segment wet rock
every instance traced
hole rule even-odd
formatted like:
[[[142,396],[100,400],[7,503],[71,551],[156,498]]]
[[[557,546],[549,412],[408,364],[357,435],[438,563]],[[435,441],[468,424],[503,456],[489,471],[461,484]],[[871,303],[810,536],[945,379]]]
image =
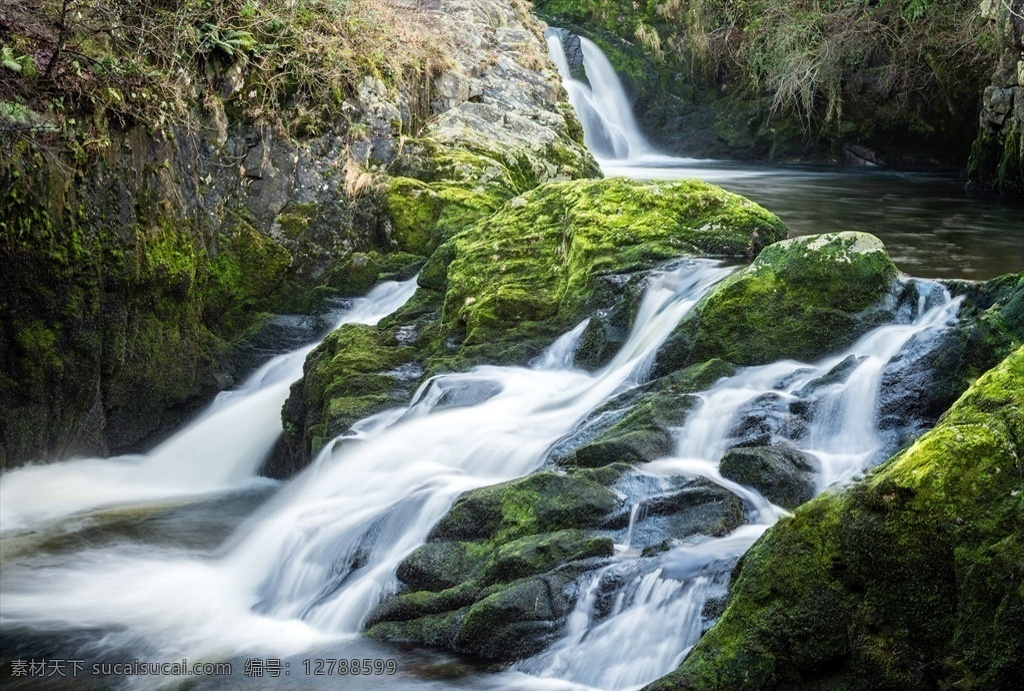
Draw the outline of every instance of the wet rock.
[[[690,394],[710,387],[715,381],[734,372],[733,366],[720,360],[711,360],[664,377],[649,384],[641,391],[633,392],[634,399],[620,403],[631,406],[628,412],[615,411],[613,407],[599,409],[588,423],[569,439],[563,441],[551,457],[557,463],[564,466],[598,467],[616,463],[641,463],[672,455],[676,443],[674,430],[683,424],[688,413],[699,404],[699,400]],[[613,400],[608,406],[617,405]]]
[[[522,479],[483,488],[463,494],[448,513],[431,531],[430,540],[486,539],[537,532],[538,529],[553,530],[591,525],[615,507],[618,500],[608,489],[581,474],[561,475],[550,472],[541,472]]]
[[[773,503],[788,509],[793,509],[814,497],[816,490],[816,474],[820,466],[815,456],[803,452],[788,444],[781,443],[770,446],[744,447],[734,448],[723,457],[719,465],[722,476],[743,485],[752,487]]]
[[[1024,641],[1018,634],[1024,609],[1019,583],[1024,554],[1024,506],[1020,500],[1022,444],[1021,427],[1024,385],[1024,349],[1019,348],[1002,363],[979,378],[930,432],[864,479],[840,492],[826,494],[798,508],[793,518],[778,522],[746,553],[734,574],[728,608],[676,671],[648,687],[652,691],[692,689],[778,688],[780,678],[790,687],[819,687],[823,668],[841,687],[925,689],[979,684],[992,689],[1013,688],[1021,677]]]
[[[998,363],[1024,341],[1024,274],[1002,276],[983,283],[955,282],[950,285],[952,291],[964,297],[955,325],[939,333],[925,333],[914,337],[887,365],[884,371],[879,396],[879,428],[892,436],[898,445],[914,438],[933,425],[978,376]]]
[[[630,546],[644,550],[665,546],[699,535],[719,538],[747,522],[742,503],[735,495],[709,482],[703,481],[679,490],[643,500],[636,509],[630,542]],[[619,513],[605,524],[609,528],[624,528],[628,526],[632,510]]]
[[[660,349],[654,373],[670,372],[693,361],[700,361],[715,356],[742,365],[759,365],[785,359],[812,361],[850,346],[863,333],[892,317],[895,306],[894,294],[898,272],[878,238],[864,233],[846,232],[790,239],[767,247],[752,265],[722,282],[689,314]]]

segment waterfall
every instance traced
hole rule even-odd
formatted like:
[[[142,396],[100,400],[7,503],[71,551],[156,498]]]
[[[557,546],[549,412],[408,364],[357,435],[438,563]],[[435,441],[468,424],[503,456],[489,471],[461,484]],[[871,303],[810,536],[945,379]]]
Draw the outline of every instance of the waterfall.
[[[44,628],[53,624],[103,630],[106,644],[139,646],[158,658],[223,659],[235,654],[265,651],[288,654],[330,639],[355,637],[370,608],[396,589],[395,570],[399,562],[424,541],[430,529],[463,491],[530,474],[543,464],[549,448],[608,398],[644,380],[654,352],[697,301],[731,271],[712,262],[693,260],[656,277],[644,297],[626,343],[609,364],[595,374],[572,368],[568,352],[582,329],[574,329],[531,368],[482,366],[466,373],[435,376],[423,384],[407,407],[374,417],[374,423],[361,426],[359,443],[328,446],[313,463],[245,524],[215,557],[180,549],[125,545],[87,549],[45,569],[15,566],[4,570],[2,620],[5,626]]]
[[[223,392],[189,424],[147,454],[83,459],[20,468],[0,476],[0,523],[3,531],[19,531],[86,511],[113,506],[178,498],[220,490],[252,481],[282,431],[281,410],[292,384],[302,376],[303,363],[317,342],[271,359],[250,376],[239,389]],[[401,282],[386,282],[374,288],[365,298],[355,299],[333,328],[346,323],[374,324],[404,305],[416,290],[416,278]]]
[[[813,402],[815,410],[807,429],[779,434],[779,439],[819,459],[818,489],[850,480],[896,450],[885,446],[877,431],[875,411],[884,367],[913,337],[935,336],[956,317],[962,298],[952,299],[944,287],[925,281],[918,283],[922,297],[910,322],[885,325],[870,331],[845,352],[811,363],[787,361],[743,369],[700,395],[701,405],[678,430],[678,443],[673,457],[653,461],[640,468],[649,499],[669,490],[668,479],[681,476],[700,477],[718,484],[743,499],[754,524],[742,526],[725,537],[684,543],[655,558],[637,559],[624,550],[622,560],[592,575],[584,586],[563,638],[548,650],[516,666],[518,670],[532,675],[561,679],[603,689],[637,688],[676,668],[703,631],[705,606],[710,598],[724,595],[729,573],[740,555],[785,511],[773,506],[757,492],[721,477],[717,465],[734,440],[737,421],[757,401],[769,395],[781,408],[795,401]],[[614,606],[609,614],[596,606],[593,595],[608,583],[616,590]],[[854,364],[844,380],[823,380],[845,362]],[[633,534],[632,519],[626,540]],[[932,307],[925,305],[929,293]]]
[[[610,62],[596,45],[586,38],[579,37],[588,84],[572,78],[559,31],[550,28],[546,33],[550,57],[558,69],[571,103],[579,118],[584,131],[584,143],[596,158],[619,161],[635,159],[654,152],[637,125],[622,85]]]

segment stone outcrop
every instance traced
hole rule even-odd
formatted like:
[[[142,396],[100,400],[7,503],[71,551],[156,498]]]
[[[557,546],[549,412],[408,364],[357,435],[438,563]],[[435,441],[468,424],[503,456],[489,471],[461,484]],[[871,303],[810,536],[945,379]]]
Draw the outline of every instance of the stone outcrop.
[[[984,90],[979,122],[979,132],[974,144],[968,168],[969,189],[996,192],[1009,197],[1024,197],[1024,101],[1024,3],[1019,0],[984,0],[981,4],[983,14],[993,26],[993,31],[1003,48],[998,65],[992,76],[992,83]]]
[[[295,385],[285,409],[285,449],[270,466],[272,474],[282,474],[280,468],[300,468],[325,442],[343,432],[359,418],[395,404],[391,390],[404,390],[426,375],[464,370],[478,364],[525,365],[556,338],[599,308],[610,308],[622,298],[621,286],[603,279],[641,274],[662,263],[685,256],[751,256],[785,235],[785,227],[778,218],[744,198],[703,182],[637,182],[616,178],[545,183],[504,203],[487,184],[457,197],[448,183],[408,188],[404,213],[437,241],[460,229],[437,248],[419,274],[419,290],[408,305],[373,329],[344,326],[309,356],[304,379]],[[369,363],[373,374],[348,365],[352,362]],[[417,373],[410,381],[401,379],[409,372]]]
[[[244,60],[225,69],[217,92],[195,97],[195,123],[152,128],[104,122],[106,145],[70,143],[70,155],[42,140],[11,140],[9,156],[0,169],[0,261],[4,266],[0,343],[1,467],[80,454],[101,454],[149,445],[195,406],[242,376],[252,357],[237,357],[269,312],[311,309],[325,294],[360,294],[381,277],[410,276],[432,250],[430,234],[412,233],[400,201],[410,195],[457,201],[483,184],[497,204],[544,181],[598,175],[547,55],[538,24],[525,7],[495,0],[448,0],[416,5],[393,0],[393,11],[415,14],[420,30],[431,34],[445,54],[438,74],[389,84],[366,74],[342,103],[339,119],[296,130],[272,119],[257,123],[237,116],[236,100],[247,96]],[[24,108],[3,107],[0,116],[14,128],[46,120]]]

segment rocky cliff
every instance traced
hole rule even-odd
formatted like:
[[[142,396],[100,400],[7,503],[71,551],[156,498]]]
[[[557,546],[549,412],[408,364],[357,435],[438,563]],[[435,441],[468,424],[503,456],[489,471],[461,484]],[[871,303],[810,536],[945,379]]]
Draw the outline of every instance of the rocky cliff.
[[[132,8],[97,0],[83,5],[77,18],[60,15],[62,5],[13,3],[0,23],[4,62],[0,72],[0,261],[4,268],[0,301],[1,423],[0,466],[135,448],[157,437],[187,411],[241,376],[254,359],[246,350],[270,312],[312,308],[325,294],[359,294],[381,276],[411,274],[438,242],[412,227],[402,200],[440,194],[429,186],[446,180],[440,195],[452,198],[483,184],[498,201],[517,195],[542,181],[598,174],[546,54],[537,23],[524,5],[487,0],[443,0],[427,3],[367,0],[338,7],[329,2],[310,2],[300,14],[286,2],[185,2],[174,8]],[[114,24],[96,37],[90,30],[103,21]]]
[[[979,133],[974,143],[968,170],[970,188],[981,191],[994,191],[1009,197],[1024,197],[1024,79],[1024,4],[1018,0],[1007,2],[985,0],[982,4],[982,13],[989,21],[1002,49],[1002,53],[989,86],[985,88],[979,120]]]

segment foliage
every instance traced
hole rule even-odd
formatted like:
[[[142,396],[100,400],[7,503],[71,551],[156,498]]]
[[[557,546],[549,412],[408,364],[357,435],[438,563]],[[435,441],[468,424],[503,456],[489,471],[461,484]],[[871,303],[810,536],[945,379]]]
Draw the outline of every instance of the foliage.
[[[408,79],[419,79],[442,65],[439,50],[415,28],[416,14],[397,10],[386,0],[199,0],[122,2],[118,0],[10,0],[0,24],[0,101],[19,102],[61,124],[96,129],[83,115],[107,113],[123,122],[139,121],[155,129],[194,118],[197,104],[210,94],[218,94],[239,114],[256,119],[287,121],[336,114],[364,76],[372,75],[393,86]]]
[[[959,93],[976,94],[995,57],[976,0],[954,0],[938,3],[931,0],[793,0],[789,2],[706,0],[641,0],[630,4],[616,0],[538,0],[538,10],[553,21],[578,25],[640,43],[658,60],[664,61],[668,89],[677,74],[688,75],[691,82],[724,90],[740,89],[753,98],[767,93],[775,112],[800,117],[808,131],[840,126],[850,100],[869,97],[889,108],[911,110],[923,102],[936,111],[961,108]]]

